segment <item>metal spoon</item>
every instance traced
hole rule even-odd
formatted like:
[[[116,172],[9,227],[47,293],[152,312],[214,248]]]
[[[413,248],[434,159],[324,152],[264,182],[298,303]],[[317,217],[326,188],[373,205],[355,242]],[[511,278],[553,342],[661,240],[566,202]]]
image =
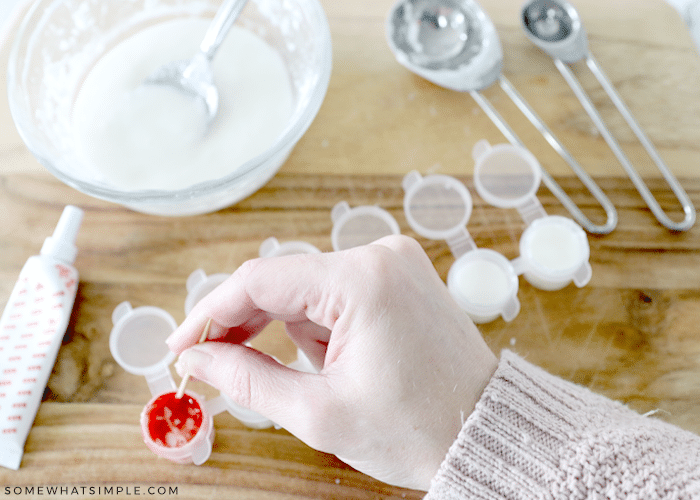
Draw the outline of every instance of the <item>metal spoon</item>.
[[[657,152],[653,145],[635,119],[589,51],[587,37],[579,16],[573,6],[564,0],[534,0],[524,6],[522,12],[522,21],[524,30],[529,39],[553,58],[556,66],[567,81],[592,120],[658,221],[671,230],[682,231],[689,229],[695,223],[696,211],[689,197]],[[668,217],[649,190],[644,181],[635,169],[614,137],[609,131],[592,102],[567,64],[584,58],[588,66],[648,153],[680,202],[684,212],[684,220],[677,223]]]
[[[216,52],[223,41],[230,28],[241,12],[248,0],[225,0],[216,13],[200,45],[200,50],[192,59],[173,61],[155,70],[144,82],[145,84],[164,85],[172,87],[194,98],[202,100],[206,108],[208,121],[213,120],[217,113],[219,101],[218,91],[214,83],[211,62]]]
[[[400,63],[415,73],[440,86],[459,91],[468,92],[511,143],[518,146],[526,147],[514,132],[480,91],[498,81],[501,87],[522,112],[568,164],[605,210],[607,217],[606,224],[596,225],[588,219],[552,177],[543,170],[542,181],[583,227],[591,233],[604,234],[611,232],[617,224],[617,213],[612,203],[502,74],[503,55],[498,35],[492,22],[480,6],[473,0],[399,0],[389,13],[386,27],[389,46]]]

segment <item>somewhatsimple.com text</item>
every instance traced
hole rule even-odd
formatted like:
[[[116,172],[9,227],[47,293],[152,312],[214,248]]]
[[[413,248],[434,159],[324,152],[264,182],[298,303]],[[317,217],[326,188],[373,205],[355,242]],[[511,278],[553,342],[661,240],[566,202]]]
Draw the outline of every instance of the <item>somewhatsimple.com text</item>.
[[[178,486],[140,486],[136,485],[122,486],[111,486],[107,485],[95,486],[51,486],[47,485],[35,486],[24,486],[4,486],[1,491],[6,496],[41,496],[52,497],[89,496],[95,495],[108,496],[142,496],[165,497],[169,498],[178,495]]]

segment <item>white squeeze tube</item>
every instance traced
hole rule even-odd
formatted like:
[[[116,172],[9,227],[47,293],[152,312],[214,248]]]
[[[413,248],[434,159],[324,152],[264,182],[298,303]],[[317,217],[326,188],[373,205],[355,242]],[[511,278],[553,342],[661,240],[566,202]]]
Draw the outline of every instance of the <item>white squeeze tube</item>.
[[[65,207],[52,236],[46,239],[39,254],[28,259],[21,271],[0,320],[0,466],[18,470],[20,465],[26,440],[37,412],[70,318],[78,286],[78,274],[73,265],[77,252],[75,241],[83,216],[82,210],[70,205]]]

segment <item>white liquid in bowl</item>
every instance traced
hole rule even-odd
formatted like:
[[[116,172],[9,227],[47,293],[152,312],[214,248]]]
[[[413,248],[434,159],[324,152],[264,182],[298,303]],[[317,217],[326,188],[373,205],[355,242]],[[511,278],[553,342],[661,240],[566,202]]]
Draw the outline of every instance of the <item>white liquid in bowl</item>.
[[[289,76],[280,55],[257,35],[236,26],[232,27],[213,61],[214,78],[220,98],[218,115],[207,131],[204,107],[199,103],[165,86],[141,86],[142,82],[153,70],[170,61],[191,58],[196,52],[210,21],[206,19],[193,18],[168,21],[145,29],[126,39],[104,55],[88,74],[80,90],[73,109],[73,123],[77,148],[94,170],[94,174],[115,188],[127,190],[156,189],[173,190],[186,188],[197,183],[220,178],[233,172],[242,164],[263,152],[273,144],[285,128],[292,113],[293,99]]]

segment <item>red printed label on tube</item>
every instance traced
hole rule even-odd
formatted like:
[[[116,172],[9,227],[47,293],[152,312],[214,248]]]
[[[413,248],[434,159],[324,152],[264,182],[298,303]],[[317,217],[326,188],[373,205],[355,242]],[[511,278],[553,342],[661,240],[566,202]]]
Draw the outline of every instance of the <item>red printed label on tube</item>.
[[[52,237],[47,238],[40,255],[29,258],[21,272],[0,319],[0,466],[18,470],[22,458],[24,445],[36,414],[69,321],[78,285],[78,274],[73,264],[76,252],[74,243],[82,218],[82,211],[69,205],[64,211]]]

